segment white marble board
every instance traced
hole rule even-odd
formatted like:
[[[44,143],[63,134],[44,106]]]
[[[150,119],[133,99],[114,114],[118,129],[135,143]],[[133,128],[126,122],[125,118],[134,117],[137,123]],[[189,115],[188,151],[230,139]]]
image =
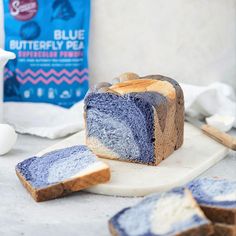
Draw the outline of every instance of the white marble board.
[[[143,165],[104,159],[107,162],[111,169],[111,178],[110,182],[87,189],[86,191],[99,194],[119,196],[144,196],[150,193],[164,191],[177,186],[182,185],[193,179],[225,157],[229,151],[228,149],[202,133],[201,131],[189,124],[185,123],[184,145],[180,149],[176,151],[169,157],[157,166],[149,166]],[[45,153],[53,150],[80,144],[85,144],[84,131],[81,131],[48,148],[41,151],[37,156],[40,156]]]

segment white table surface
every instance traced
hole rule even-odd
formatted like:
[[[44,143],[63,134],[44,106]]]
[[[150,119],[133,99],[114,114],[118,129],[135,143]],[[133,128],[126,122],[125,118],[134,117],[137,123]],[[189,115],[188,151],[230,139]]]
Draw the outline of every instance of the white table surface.
[[[107,224],[108,219],[122,208],[135,204],[141,198],[128,198],[105,196],[81,192],[59,199],[40,203],[36,203],[21,185],[15,174],[15,165],[20,161],[37,153],[41,150],[51,145],[55,144],[59,140],[49,140],[27,135],[19,135],[15,148],[7,155],[0,157],[0,236],[8,235],[41,236],[47,235],[68,236],[72,235],[85,236],[109,236]],[[202,176],[214,176],[227,178],[236,180],[236,152],[231,152],[226,158],[205,172]]]

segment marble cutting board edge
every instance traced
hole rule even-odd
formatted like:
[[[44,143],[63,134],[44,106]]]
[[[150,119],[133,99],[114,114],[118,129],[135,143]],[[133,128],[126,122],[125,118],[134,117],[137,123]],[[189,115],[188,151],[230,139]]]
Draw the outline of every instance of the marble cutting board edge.
[[[205,135],[198,129],[187,123],[185,123],[184,143],[182,147],[165,160],[159,166],[149,166],[143,165],[104,159],[103,160],[108,163],[111,169],[111,179],[109,183],[97,185],[86,190],[86,191],[99,194],[118,196],[127,196],[131,197],[136,196],[144,196],[151,193],[164,191],[185,184],[193,179],[224,158],[228,154],[229,150],[225,147]],[[80,144],[85,144],[85,135],[83,130],[38,153],[37,156],[40,156],[45,153],[58,149]]]

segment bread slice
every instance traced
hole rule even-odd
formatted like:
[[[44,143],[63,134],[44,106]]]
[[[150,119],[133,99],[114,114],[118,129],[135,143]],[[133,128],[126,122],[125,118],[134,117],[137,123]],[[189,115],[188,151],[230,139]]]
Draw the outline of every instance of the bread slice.
[[[147,236],[145,235],[153,236],[157,235],[160,236],[164,235],[195,236],[202,236],[211,235],[213,232],[213,227],[210,221],[205,216],[197,204],[188,190],[184,188],[176,188],[164,193],[154,194],[145,198],[138,204],[132,207],[123,209],[109,220],[109,227],[110,231],[113,236]]]
[[[153,165],[157,165],[171,154],[182,145],[183,141],[184,113],[184,99],[182,90],[177,82],[169,78],[161,76],[153,76],[139,77],[135,74],[128,73],[126,76],[122,75],[113,85],[103,83],[88,94],[85,99],[85,112],[84,114],[86,126],[86,145],[97,155],[106,158],[124,161]]]
[[[236,225],[229,225],[220,223],[216,223],[215,225],[214,223],[214,236],[236,236]]]
[[[224,179],[205,178],[201,178],[191,181],[187,186],[191,192],[205,214],[211,221],[220,223],[236,225],[236,181],[231,181]]]
[[[66,195],[67,194],[84,189],[97,184],[107,182],[110,178],[110,171],[108,165],[101,161],[85,146],[81,145],[82,146],[75,146],[50,152],[40,157],[33,157],[20,162],[16,167],[16,173],[22,183],[30,193],[34,199],[38,202],[44,201]]]

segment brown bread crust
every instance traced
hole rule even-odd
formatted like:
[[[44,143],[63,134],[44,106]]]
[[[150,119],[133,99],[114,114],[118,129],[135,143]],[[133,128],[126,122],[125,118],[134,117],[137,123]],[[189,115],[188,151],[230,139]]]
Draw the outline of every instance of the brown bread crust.
[[[64,196],[72,192],[75,192],[92,186],[97,184],[102,183],[109,181],[110,177],[110,171],[108,166],[106,169],[99,170],[93,173],[88,174],[81,177],[74,178],[45,188],[37,189],[33,188],[29,182],[25,180],[25,179],[17,170],[16,173],[23,185],[28,191],[34,199],[36,202],[40,202],[53,199]]]
[[[176,236],[208,236],[213,235],[214,230],[212,224],[207,224],[199,227],[190,229],[186,231],[175,235]],[[109,230],[112,236],[121,236],[123,235],[119,234],[113,225],[109,222]]]
[[[183,91],[179,84],[174,80],[168,77],[160,75],[147,75],[149,76],[141,77],[143,79],[150,79],[166,81],[172,84],[175,89],[176,93],[176,103],[175,122],[175,126],[177,134],[177,138],[176,142],[175,149],[176,150],[181,147],[183,143],[184,128],[184,96]]]
[[[184,97],[183,92],[181,88],[177,82],[170,78],[164,76],[158,75],[152,75],[146,76],[141,78],[165,81],[169,82],[175,88],[176,96],[174,100],[167,98],[167,115],[165,118],[165,128],[161,130],[160,123],[158,116],[158,108],[156,108],[155,117],[155,139],[156,165],[173,153],[174,151],[181,147],[183,143],[184,129]]]
[[[155,138],[155,158],[156,160],[155,165],[158,165],[161,161],[165,159],[174,152],[177,140],[177,131],[175,127],[175,110],[176,112],[175,100],[171,101],[172,100],[167,100],[167,113],[164,130],[162,132],[160,125],[157,111],[154,108]]]
[[[200,205],[200,206],[204,213],[207,217],[209,219],[213,222],[229,224],[235,225],[236,223],[236,209],[232,209],[212,207],[204,205]]]
[[[214,234],[212,235],[217,236],[236,236],[236,225],[230,225],[218,223],[217,223],[215,224],[214,225]]]

